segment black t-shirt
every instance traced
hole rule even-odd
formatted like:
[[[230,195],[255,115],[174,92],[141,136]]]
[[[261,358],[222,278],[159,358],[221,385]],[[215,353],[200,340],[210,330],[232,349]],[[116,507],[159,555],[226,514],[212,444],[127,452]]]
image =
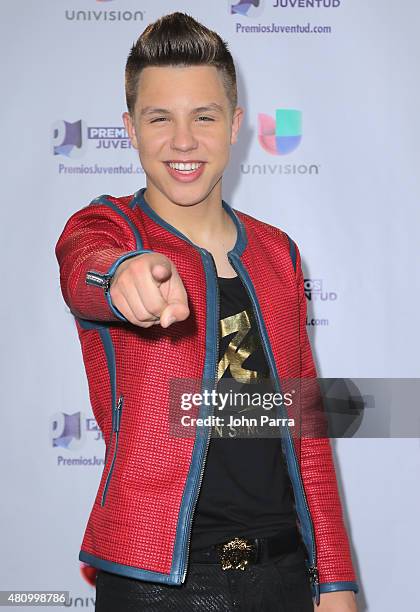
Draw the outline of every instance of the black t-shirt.
[[[234,536],[251,537],[261,537],[273,535],[285,529],[296,526],[296,515],[292,488],[281,446],[281,435],[262,438],[238,429],[224,425],[220,427],[213,427],[201,486],[194,514],[191,537],[191,550],[197,550],[227,540]],[[225,379],[230,379],[232,389],[255,393],[260,382],[264,393],[274,388],[268,384],[270,375],[251,301],[240,279],[237,275],[232,278],[218,277],[220,301],[218,383],[223,379],[221,391],[225,393],[227,388]],[[229,406],[223,409],[224,421],[228,422],[228,415],[237,411],[238,407]]]

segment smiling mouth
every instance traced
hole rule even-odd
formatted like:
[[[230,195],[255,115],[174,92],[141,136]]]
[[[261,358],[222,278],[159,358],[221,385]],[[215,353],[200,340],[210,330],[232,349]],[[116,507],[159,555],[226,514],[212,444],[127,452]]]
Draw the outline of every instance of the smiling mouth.
[[[174,170],[187,174],[192,173],[202,166],[204,162],[165,162],[168,166]]]

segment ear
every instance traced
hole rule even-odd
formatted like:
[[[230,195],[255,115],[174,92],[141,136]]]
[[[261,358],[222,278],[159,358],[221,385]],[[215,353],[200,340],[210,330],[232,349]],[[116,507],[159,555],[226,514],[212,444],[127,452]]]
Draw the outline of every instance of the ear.
[[[241,107],[236,107],[236,108],[233,114],[232,121],[231,140],[231,144],[235,144],[237,141],[239,131],[244,115],[244,109]]]
[[[138,142],[133,119],[130,114],[131,113],[125,112],[124,112],[122,116],[125,128],[130,140],[133,147],[138,150]]]

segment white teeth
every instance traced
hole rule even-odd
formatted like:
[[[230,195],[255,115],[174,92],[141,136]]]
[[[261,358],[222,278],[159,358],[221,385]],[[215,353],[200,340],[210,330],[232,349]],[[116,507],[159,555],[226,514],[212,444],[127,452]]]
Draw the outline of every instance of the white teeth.
[[[170,167],[179,171],[190,172],[192,172],[199,168],[202,164],[193,162],[194,163],[185,163],[169,162]]]

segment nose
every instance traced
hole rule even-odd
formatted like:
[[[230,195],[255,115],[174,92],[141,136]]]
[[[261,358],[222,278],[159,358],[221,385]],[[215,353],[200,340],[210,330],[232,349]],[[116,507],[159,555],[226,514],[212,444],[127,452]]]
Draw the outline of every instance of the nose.
[[[192,127],[189,122],[178,122],[174,124],[174,129],[171,144],[171,148],[175,150],[184,151],[182,152],[193,150],[198,147],[198,143],[193,133]]]

